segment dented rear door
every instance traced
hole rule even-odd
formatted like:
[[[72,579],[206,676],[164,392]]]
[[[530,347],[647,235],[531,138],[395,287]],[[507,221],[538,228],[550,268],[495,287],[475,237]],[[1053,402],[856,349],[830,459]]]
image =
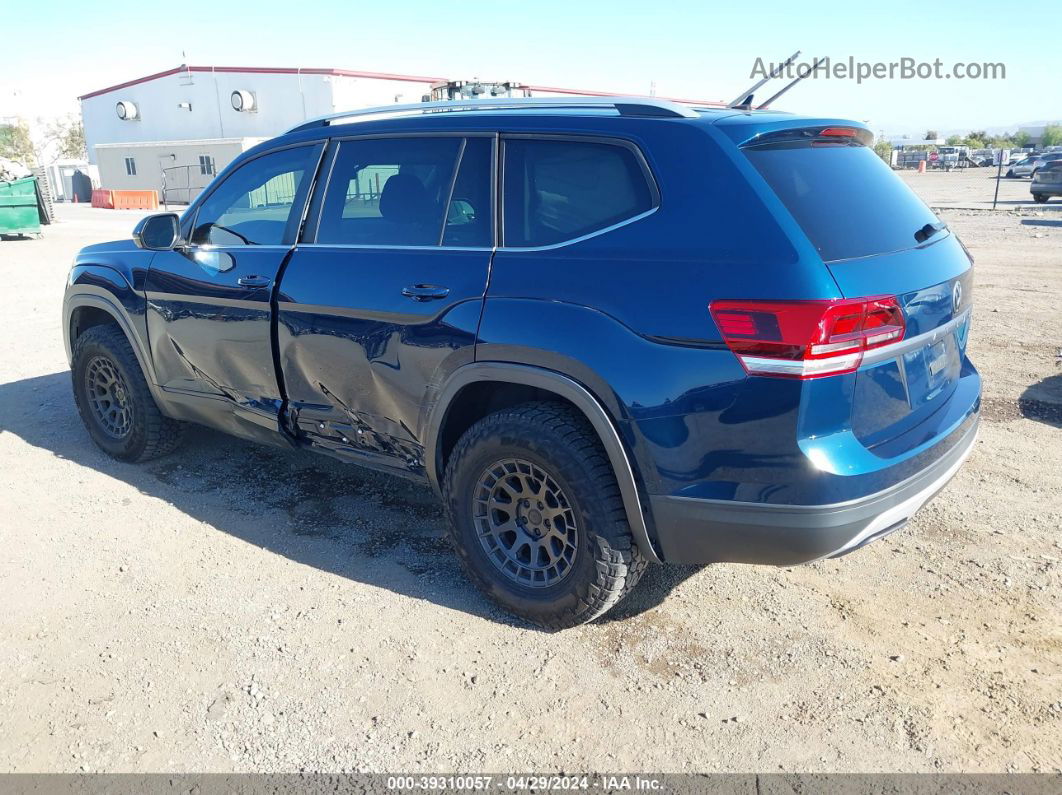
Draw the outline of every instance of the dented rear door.
[[[493,136],[469,137],[458,135],[343,140],[329,155],[327,189],[312,211],[306,241],[298,245],[285,269],[277,296],[277,343],[291,426],[313,446],[370,465],[418,474],[423,471],[423,441],[419,429],[426,392],[456,368],[474,360],[475,340],[493,247],[492,190]]]

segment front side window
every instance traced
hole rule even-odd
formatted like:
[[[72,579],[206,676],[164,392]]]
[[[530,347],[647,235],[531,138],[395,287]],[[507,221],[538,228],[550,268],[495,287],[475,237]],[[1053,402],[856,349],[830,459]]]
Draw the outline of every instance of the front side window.
[[[324,244],[399,246],[487,246],[491,241],[490,140],[485,138],[435,137],[409,137],[350,140],[340,144],[321,211],[316,242]]]
[[[305,146],[281,150],[252,159],[224,179],[198,209],[191,243],[224,246],[255,245],[279,245],[293,242],[308,187],[320,150],[319,146]]]
[[[555,244],[596,232],[646,212],[655,206],[654,196],[640,162],[632,150],[622,145],[588,141],[512,138],[504,142],[504,246],[531,247]]]

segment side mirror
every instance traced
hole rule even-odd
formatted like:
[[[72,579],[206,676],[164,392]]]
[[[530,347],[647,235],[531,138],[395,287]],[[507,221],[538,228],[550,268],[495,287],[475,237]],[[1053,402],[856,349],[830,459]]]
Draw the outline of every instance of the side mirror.
[[[148,216],[141,220],[133,230],[132,237],[136,245],[140,248],[151,250],[172,250],[179,241],[180,236],[179,217],[173,213],[163,213]]]

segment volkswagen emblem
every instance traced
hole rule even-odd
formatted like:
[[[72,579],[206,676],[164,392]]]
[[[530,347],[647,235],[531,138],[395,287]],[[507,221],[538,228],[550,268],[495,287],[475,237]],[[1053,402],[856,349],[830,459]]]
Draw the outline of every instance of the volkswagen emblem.
[[[956,281],[953,287],[952,293],[953,303],[953,312],[958,312],[962,302],[963,293],[962,282]]]

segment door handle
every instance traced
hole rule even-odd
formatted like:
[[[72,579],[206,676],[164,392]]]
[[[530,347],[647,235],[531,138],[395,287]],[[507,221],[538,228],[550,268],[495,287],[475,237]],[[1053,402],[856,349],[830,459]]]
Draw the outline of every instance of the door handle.
[[[268,286],[271,281],[267,278],[256,275],[249,275],[237,279],[237,284],[240,286],[250,288],[260,288]]]
[[[444,298],[449,294],[449,288],[440,286],[419,284],[412,286],[406,287],[402,289],[402,295],[417,301],[426,301]]]

